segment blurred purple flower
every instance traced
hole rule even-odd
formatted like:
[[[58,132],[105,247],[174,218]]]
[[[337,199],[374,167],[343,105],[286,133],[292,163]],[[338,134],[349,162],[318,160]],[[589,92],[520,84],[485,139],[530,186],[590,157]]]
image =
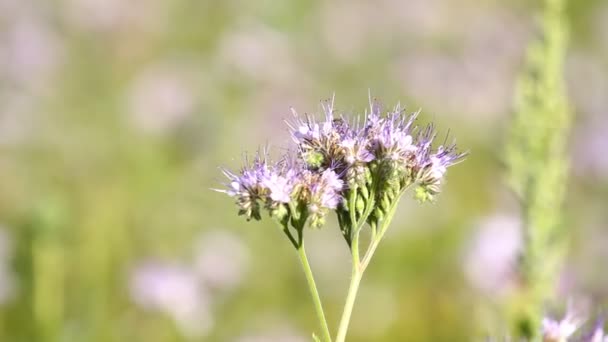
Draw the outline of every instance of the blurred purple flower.
[[[25,5],[16,14],[5,17],[8,23],[5,30],[0,30],[0,75],[4,81],[29,95],[37,95],[49,91],[50,84],[63,60],[63,42],[48,22],[47,18],[36,10]],[[0,21],[3,21],[3,13],[0,13]]]
[[[163,64],[159,65],[153,65],[145,69],[133,80],[127,101],[129,118],[134,127],[145,133],[162,135],[170,132],[184,123],[191,115],[196,108],[195,91],[193,82],[188,75],[189,71],[172,64]]]
[[[519,219],[514,216],[502,214],[497,214],[483,219],[477,225],[477,230],[474,237],[467,249],[464,262],[464,271],[470,283],[477,289],[493,295],[501,295],[514,287],[516,281],[515,274],[517,262],[517,258],[523,242],[522,239]]]
[[[229,290],[239,285],[245,272],[249,256],[248,250],[241,240],[237,235],[224,231],[215,231],[211,232],[205,232],[204,235],[200,236],[195,246],[194,263],[195,270],[203,283],[210,288],[222,290]]]
[[[578,317],[569,312],[562,320],[558,321],[547,317],[543,318],[542,323],[542,332],[543,342],[565,342],[579,329],[582,324],[584,320],[580,317]]]
[[[147,262],[137,266],[131,275],[130,282],[130,294],[134,302],[144,309],[149,310],[163,312],[174,319],[184,334],[195,336],[205,336],[214,324],[210,306],[210,302],[204,289],[200,284],[197,274],[187,267],[181,265],[153,262]]]

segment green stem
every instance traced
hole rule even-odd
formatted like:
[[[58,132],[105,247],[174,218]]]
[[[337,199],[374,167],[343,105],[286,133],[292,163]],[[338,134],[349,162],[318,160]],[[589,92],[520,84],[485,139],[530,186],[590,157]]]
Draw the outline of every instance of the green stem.
[[[351,279],[344,308],[335,342],[344,342],[346,337],[351,316],[361,279],[363,275],[363,270],[361,270],[359,257],[358,246],[359,233],[357,232],[354,237],[352,248],[352,270]]]
[[[323,337],[323,341],[332,342],[331,337],[320,298],[310,266],[307,257],[304,246],[304,242],[302,241],[297,249],[298,253],[307,281],[311,295],[312,299],[314,303],[316,313],[322,332]]]

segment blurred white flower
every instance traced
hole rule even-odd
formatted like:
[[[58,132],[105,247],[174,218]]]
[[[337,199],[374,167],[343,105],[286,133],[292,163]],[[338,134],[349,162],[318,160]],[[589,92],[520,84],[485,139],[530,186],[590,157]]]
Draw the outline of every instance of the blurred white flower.
[[[464,263],[465,274],[471,284],[479,290],[492,294],[499,295],[503,294],[515,285],[515,270],[518,254],[522,245],[521,226],[517,217],[499,214],[485,218],[477,225],[477,230],[473,239],[467,247]]]
[[[194,267],[198,275],[206,286],[217,289],[224,290],[229,290],[234,288],[239,285],[245,273],[249,257],[249,252],[246,246],[237,235],[226,231],[213,231],[204,233],[198,240],[195,246]]]
[[[196,106],[195,91],[192,82],[187,76],[187,71],[171,65],[154,65],[144,70],[133,82],[131,87],[128,108],[132,125],[145,133],[158,134],[167,133],[176,128],[186,120],[193,112]]]
[[[205,336],[212,327],[214,323],[210,305],[210,300],[204,288],[200,285],[198,277],[190,268],[180,265],[162,263],[148,262],[138,266],[131,275],[130,284],[130,293],[134,302],[144,309],[162,312],[173,318],[183,333],[189,336]]]

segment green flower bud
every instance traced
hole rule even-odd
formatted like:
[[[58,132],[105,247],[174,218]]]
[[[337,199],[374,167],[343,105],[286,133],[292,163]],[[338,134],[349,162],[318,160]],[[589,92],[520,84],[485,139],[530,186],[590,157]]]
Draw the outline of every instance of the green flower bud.
[[[277,208],[272,208],[270,211],[270,216],[276,219],[281,222],[282,221],[289,215],[289,211],[285,205],[281,204],[276,207]]]
[[[325,221],[325,216],[321,214],[315,214],[311,216],[310,225],[313,228],[320,228],[325,224],[326,220]]]
[[[369,191],[367,186],[364,186],[359,188],[359,194],[367,201],[369,198]]]
[[[373,181],[372,172],[371,167],[366,167],[364,173],[365,181],[368,185],[372,183]]]
[[[420,203],[424,203],[428,201],[432,201],[433,199],[433,194],[429,190],[427,187],[421,185],[421,186],[416,187],[416,188],[414,192],[414,198],[420,202]]]
[[[313,168],[319,168],[323,165],[324,159],[324,158],[323,154],[317,151],[310,151],[306,153],[305,153],[303,157],[307,165],[308,165]]]
[[[388,195],[385,194],[381,200],[380,204],[381,208],[384,212],[388,212],[389,209],[392,202]]]
[[[366,204],[365,206],[365,201],[361,196],[357,196],[356,203],[355,208],[356,206],[356,209],[357,217],[361,217],[363,214],[365,210]]]

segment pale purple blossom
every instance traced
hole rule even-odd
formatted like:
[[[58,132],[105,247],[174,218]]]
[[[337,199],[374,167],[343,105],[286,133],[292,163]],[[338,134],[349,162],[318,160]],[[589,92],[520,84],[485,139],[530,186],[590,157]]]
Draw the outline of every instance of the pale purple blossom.
[[[434,179],[438,180],[442,179],[446,172],[448,167],[456,163],[463,158],[463,154],[455,152],[455,145],[445,147],[443,146],[439,146],[436,153],[432,154],[430,157],[430,168],[429,175]]]
[[[263,175],[261,182],[262,186],[268,189],[270,198],[273,202],[282,203],[289,203],[291,200],[291,196],[295,186],[297,184],[299,171],[291,166],[276,165]]]
[[[311,190],[313,198],[319,198],[319,204],[323,207],[330,209],[335,209],[342,199],[340,193],[343,186],[343,182],[333,170],[327,169],[321,175],[319,182],[313,185]]]
[[[398,105],[394,111],[385,118],[380,119],[372,117],[371,123],[375,123],[374,134],[370,139],[377,146],[379,157],[395,161],[405,160],[418,149],[414,143],[411,131],[412,125],[417,116],[417,112],[408,116],[402,115],[402,111]]]
[[[447,172],[447,168],[463,160],[467,153],[462,153],[458,152],[455,142],[449,145],[442,144],[433,152],[432,144],[436,136],[433,125],[428,125],[419,135],[418,140],[418,149],[415,155],[414,168],[418,171],[420,183],[424,185],[439,185]]]
[[[347,165],[352,165],[358,163],[368,163],[375,159],[375,157],[368,147],[368,142],[366,138],[360,137],[354,138],[347,138],[343,139],[340,145],[344,150],[344,160]]]
[[[291,130],[293,140],[298,144],[312,144],[316,141],[329,137],[334,129],[333,106],[333,98],[331,102],[322,103],[325,116],[325,120],[321,122],[317,122],[313,116],[306,114],[303,120],[296,111],[292,107],[292,113],[294,118],[292,123],[288,122],[287,123]]]
[[[249,221],[252,217],[257,220],[261,219],[260,212],[260,205],[259,201],[263,202],[268,200],[269,187],[267,187],[271,178],[271,169],[277,167],[273,166],[269,166],[267,154],[264,150],[257,153],[251,164],[246,161],[244,166],[238,174],[225,169],[222,170],[224,174],[230,181],[227,185],[227,189],[214,189],[217,191],[225,193],[231,197],[236,198],[236,202],[239,208],[239,215],[245,215]],[[281,194],[276,193],[274,197],[282,198]]]

